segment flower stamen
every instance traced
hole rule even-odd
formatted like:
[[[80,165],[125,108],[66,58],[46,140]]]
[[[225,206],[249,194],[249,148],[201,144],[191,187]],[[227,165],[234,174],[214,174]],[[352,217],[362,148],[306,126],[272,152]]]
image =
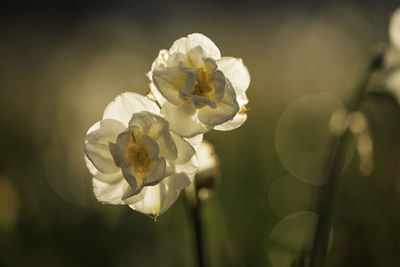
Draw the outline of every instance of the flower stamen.
[[[135,137],[133,133],[130,137],[127,149],[126,148],[125,156],[129,164],[129,165],[133,166],[134,169],[137,174],[144,174],[150,171],[151,165],[153,161],[149,154],[149,152],[146,146],[143,142],[140,141],[140,138]]]
[[[210,97],[214,91],[213,78],[208,76],[206,72],[205,72],[203,68],[199,68],[197,71],[196,76],[197,84],[194,89],[193,94],[194,95],[202,96],[205,97],[210,98]]]

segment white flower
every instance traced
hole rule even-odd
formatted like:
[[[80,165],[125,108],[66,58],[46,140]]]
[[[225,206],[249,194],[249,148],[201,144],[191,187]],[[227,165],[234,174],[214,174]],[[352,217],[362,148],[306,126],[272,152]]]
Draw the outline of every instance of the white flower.
[[[216,154],[215,153],[215,149],[213,145],[209,142],[204,140],[201,144],[199,149],[198,152],[198,169],[196,175],[198,175],[209,171],[218,169],[219,165],[219,160]]]
[[[395,68],[399,67],[400,63],[400,8],[398,8],[393,14],[390,19],[388,33],[389,31],[390,46],[385,55],[385,63],[387,68]]]
[[[202,200],[207,199],[212,192],[219,183],[220,179],[219,159],[215,153],[215,149],[213,145],[207,141],[203,141],[201,144],[199,149],[197,153],[198,155],[198,169],[195,178],[196,187],[198,191],[198,197]]]
[[[160,116],[160,110],[156,103],[141,95],[134,93],[124,93],[116,98],[113,102],[108,105],[104,112],[103,119],[95,124],[89,129],[85,139],[85,153],[87,157],[87,165],[93,177],[94,194],[100,202],[111,204],[127,204],[133,209],[146,214],[157,216],[162,213],[174,203],[181,190],[192,183],[197,167],[197,159],[194,148],[186,141],[179,136],[169,131],[169,123]]]
[[[396,49],[400,50],[400,8],[398,8],[393,14],[390,21],[389,26],[389,36],[391,43]]]
[[[170,123],[171,130],[182,136],[191,136],[214,129],[219,130],[232,130],[243,124],[247,117],[245,106],[248,102],[246,91],[250,82],[250,77],[247,69],[240,59],[229,57],[221,57],[219,50],[211,40],[202,34],[195,33],[179,39],[175,42],[169,50],[161,50],[148,75],[151,81],[150,86],[150,91],[161,106],[161,112]]]

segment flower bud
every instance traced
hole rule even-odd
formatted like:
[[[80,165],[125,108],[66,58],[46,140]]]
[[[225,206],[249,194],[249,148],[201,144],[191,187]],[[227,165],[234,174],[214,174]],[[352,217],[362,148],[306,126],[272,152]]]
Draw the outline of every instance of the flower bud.
[[[198,158],[199,162],[198,166],[198,170],[195,176],[195,181],[198,197],[200,200],[204,200],[208,198],[212,192],[220,182],[220,177],[219,160],[215,152],[214,146],[210,143],[206,141],[203,141],[198,151]]]

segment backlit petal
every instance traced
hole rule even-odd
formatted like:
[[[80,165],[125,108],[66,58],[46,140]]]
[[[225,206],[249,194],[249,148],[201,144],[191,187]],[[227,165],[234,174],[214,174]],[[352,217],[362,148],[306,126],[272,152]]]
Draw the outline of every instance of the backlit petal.
[[[239,110],[239,106],[236,100],[236,96],[234,91],[229,82],[227,80],[226,84],[224,97],[221,102],[217,103],[217,108],[214,109],[206,106],[199,110],[198,118],[203,124],[211,126],[215,126],[223,123],[233,118]]]
[[[174,105],[170,103],[165,103],[161,109],[161,114],[169,121],[170,125],[170,130],[182,136],[189,137],[202,133],[206,132],[212,128],[205,125],[200,122],[197,118],[197,112],[191,105],[187,104],[182,104],[178,106]]]
[[[114,101],[109,104],[106,108],[103,115],[103,119],[114,119],[120,121],[126,125],[128,125],[129,122],[133,113],[144,111],[148,111],[159,115],[159,108],[155,102],[149,99],[142,95],[136,93],[126,92],[116,97]]]
[[[242,95],[248,89],[250,82],[250,76],[247,67],[243,64],[242,59],[235,58],[231,57],[223,57],[217,61],[218,69],[222,71],[227,79],[231,82],[231,84],[235,91],[236,95]]]

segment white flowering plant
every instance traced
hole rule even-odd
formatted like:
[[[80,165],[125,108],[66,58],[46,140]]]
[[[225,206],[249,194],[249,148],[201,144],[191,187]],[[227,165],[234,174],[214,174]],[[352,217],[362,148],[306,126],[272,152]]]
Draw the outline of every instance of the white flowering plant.
[[[245,106],[248,102],[246,91],[250,82],[250,77],[247,69],[241,59],[230,57],[221,57],[219,50],[213,42],[204,35],[196,33],[176,40],[169,50],[161,50],[148,75],[150,80],[149,93],[145,96],[135,93],[126,92],[120,95],[106,107],[102,120],[94,124],[88,131],[85,138],[85,162],[93,178],[93,188],[96,198],[104,204],[127,205],[137,211],[156,218],[170,207],[177,199],[181,190],[193,185],[198,165],[198,156],[203,138],[203,134],[213,129],[225,131],[237,128],[243,124],[247,118],[247,110]]]

